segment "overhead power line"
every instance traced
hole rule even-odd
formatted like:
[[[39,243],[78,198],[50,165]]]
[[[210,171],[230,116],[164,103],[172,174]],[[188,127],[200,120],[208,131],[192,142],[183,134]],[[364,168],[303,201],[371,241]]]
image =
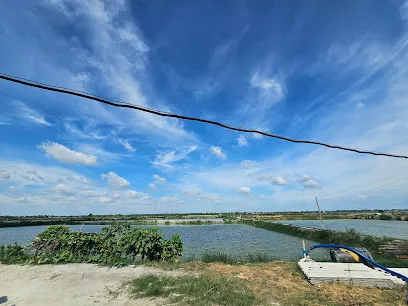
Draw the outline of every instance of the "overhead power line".
[[[45,90],[57,92],[80,97],[116,107],[133,109],[149,113],[160,116],[200,122],[219,126],[231,130],[246,133],[253,133],[290,142],[295,143],[310,144],[322,146],[329,148],[353,152],[361,154],[367,154],[377,156],[383,156],[395,158],[408,159],[408,156],[388,153],[384,153],[346,147],[324,143],[316,141],[291,138],[258,130],[235,127],[219,122],[211,120],[187,116],[165,112],[138,105],[131,104],[119,101],[112,100],[97,96],[87,93],[66,88],[53,86],[13,76],[1,73],[0,74],[0,79],[20,84]]]

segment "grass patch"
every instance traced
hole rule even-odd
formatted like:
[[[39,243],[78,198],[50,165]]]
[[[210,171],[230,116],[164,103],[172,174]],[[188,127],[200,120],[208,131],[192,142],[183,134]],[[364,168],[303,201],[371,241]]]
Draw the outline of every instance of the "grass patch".
[[[210,263],[194,262],[180,264],[186,274],[179,276],[166,276],[148,275],[132,280],[126,287],[134,298],[160,298],[164,304],[191,305],[290,305],[325,305],[339,306],[344,305],[404,305],[405,288],[387,289],[369,288],[345,285],[341,283],[325,284],[318,286],[311,285],[300,271],[296,263],[276,262],[239,265],[226,265],[222,263]]]
[[[196,276],[183,276],[177,277],[149,275],[143,276],[130,282],[130,291],[133,296],[137,298],[144,297],[159,297],[166,298],[172,303],[181,303],[189,305],[209,305],[213,304],[220,305],[236,305],[240,306],[253,305],[261,305],[260,301],[256,298],[255,294],[249,289],[246,283],[238,279],[229,278],[213,273],[209,273]]]
[[[213,253],[204,253],[199,260],[204,263],[222,263],[230,265],[246,264],[251,263],[264,263],[269,262],[277,260],[276,259],[265,254],[249,254],[245,256],[239,257],[234,257],[224,253],[217,252]]]
[[[212,263],[216,262],[221,263],[232,265],[237,264],[239,261],[235,258],[223,253],[215,252],[217,253],[204,253],[201,257],[201,261],[205,263]]]
[[[269,262],[277,260],[276,259],[269,256],[265,254],[248,254],[246,260],[246,262],[251,263],[264,263]]]
[[[370,288],[351,286],[339,283],[316,286],[311,285],[300,271],[296,263],[280,262],[272,262],[263,264],[252,264],[235,266],[219,264],[209,264],[205,267],[201,267],[201,271],[207,269],[229,278],[234,277],[239,279],[245,281],[249,289],[253,292],[260,301],[264,301],[268,304],[276,303],[283,306],[286,305],[334,305],[404,305],[404,297],[405,291],[400,288],[394,289],[386,289]]]

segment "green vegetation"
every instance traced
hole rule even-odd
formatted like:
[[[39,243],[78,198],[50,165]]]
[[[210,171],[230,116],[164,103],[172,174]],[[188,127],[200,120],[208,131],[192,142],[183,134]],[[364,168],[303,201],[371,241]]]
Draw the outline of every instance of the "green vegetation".
[[[226,254],[220,253],[204,253],[201,257],[201,261],[205,263],[211,263],[215,262],[233,265],[239,263],[239,262],[237,259]]]
[[[368,249],[378,263],[395,267],[408,267],[408,260],[399,259],[392,255],[388,255],[381,252],[380,247],[395,240],[394,238],[380,237],[365,235],[359,233],[353,229],[350,229],[344,232],[328,230],[313,229],[284,224],[280,223],[260,221],[251,221],[247,220],[240,223],[242,223],[260,228],[294,236],[321,243],[329,243],[342,244],[353,247],[364,247]]]
[[[92,233],[70,232],[68,227],[62,226],[52,226],[41,233],[34,239],[31,245],[25,248],[17,245],[13,246],[1,246],[0,253],[0,263],[26,263],[31,264],[79,262],[85,262],[112,265],[124,265],[132,263],[138,260],[145,260],[162,262],[165,261],[178,261],[182,253],[183,249],[182,243],[179,236],[175,235],[170,239],[166,241],[158,228],[144,229],[133,228],[128,224],[114,224],[108,227],[103,228],[100,233]]]
[[[7,264],[22,264],[26,263],[29,257],[24,251],[24,247],[17,245],[0,245],[0,263]]]
[[[253,292],[249,290],[246,283],[237,279],[228,278],[212,273],[201,274],[203,275],[189,276],[181,276],[177,277],[148,275],[135,279],[130,284],[130,291],[136,297],[159,297],[168,298],[169,303],[180,303],[188,305],[209,305],[213,304],[218,305],[260,305]]]
[[[201,256],[200,261],[204,263],[222,263],[232,265],[244,264],[253,263],[262,263],[274,261],[275,259],[265,254],[248,254],[247,256],[239,258],[230,256],[226,254],[218,252],[214,252],[216,253],[205,253]]]

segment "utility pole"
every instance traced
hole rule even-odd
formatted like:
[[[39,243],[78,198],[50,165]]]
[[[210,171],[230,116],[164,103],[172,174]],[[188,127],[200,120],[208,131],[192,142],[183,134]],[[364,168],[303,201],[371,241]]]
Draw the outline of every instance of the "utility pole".
[[[321,210],[319,205],[317,197],[315,197],[318,210],[320,218],[321,224],[322,229],[324,229],[322,218]]]

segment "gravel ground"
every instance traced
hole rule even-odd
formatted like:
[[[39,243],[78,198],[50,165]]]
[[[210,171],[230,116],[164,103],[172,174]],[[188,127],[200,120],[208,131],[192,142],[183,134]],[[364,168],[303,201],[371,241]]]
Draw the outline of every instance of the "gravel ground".
[[[164,301],[145,299],[130,299],[123,288],[122,283],[127,280],[133,278],[146,274],[175,275],[179,275],[181,272],[173,271],[164,271],[144,266],[117,268],[100,267],[92,264],[67,264],[63,265],[40,265],[36,266],[28,265],[24,266],[16,265],[0,265],[0,306],[23,305],[75,305],[75,306],[96,304],[101,305],[158,305]],[[117,292],[119,294],[111,294],[110,291]]]

